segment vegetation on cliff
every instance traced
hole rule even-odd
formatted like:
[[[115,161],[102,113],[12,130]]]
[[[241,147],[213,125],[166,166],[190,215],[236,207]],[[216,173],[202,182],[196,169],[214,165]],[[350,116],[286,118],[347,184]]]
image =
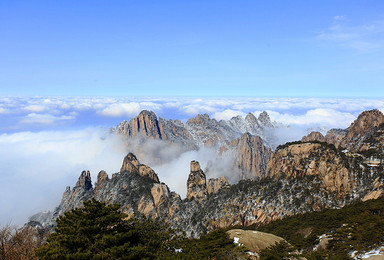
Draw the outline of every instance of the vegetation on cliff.
[[[271,222],[269,224],[257,227],[253,225],[246,228],[256,228],[261,231],[271,233],[285,238],[289,243],[302,252],[309,259],[322,259],[331,256],[342,256],[346,257],[350,252],[362,253],[383,245],[384,241],[384,196],[376,200],[369,200],[365,202],[357,202],[339,209],[328,209],[317,212],[312,212],[293,216]],[[320,235],[327,240],[325,248],[321,249],[318,246],[320,242]],[[270,248],[271,251],[282,246],[274,248]],[[312,250],[317,247],[317,252]]]
[[[169,228],[166,224],[143,218],[126,219],[126,215],[120,212],[117,204],[105,205],[107,204],[93,199],[84,203],[84,207],[75,209],[58,218],[56,230],[48,237],[46,245],[36,250],[36,255],[41,259],[210,259],[215,258],[236,259],[244,254],[244,249],[235,245],[224,230],[216,230],[198,239],[188,239],[181,232]]]

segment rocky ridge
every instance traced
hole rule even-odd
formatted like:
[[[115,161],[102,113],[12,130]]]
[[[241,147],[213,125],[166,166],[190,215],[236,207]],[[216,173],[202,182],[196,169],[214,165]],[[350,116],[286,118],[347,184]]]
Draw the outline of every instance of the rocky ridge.
[[[129,122],[124,121],[116,127],[115,132],[126,139],[128,143],[133,140],[139,140],[141,146],[148,140],[155,140],[165,142],[162,146],[170,146],[177,147],[178,153],[208,147],[216,150],[219,157],[223,155],[232,160],[233,169],[229,169],[233,174],[235,180],[244,179],[255,179],[261,177],[266,168],[267,162],[271,153],[270,144],[274,142],[270,130],[278,126],[276,123],[272,122],[267,112],[261,113],[257,119],[251,112],[244,118],[241,116],[236,116],[229,120],[223,120],[219,121],[210,118],[207,114],[199,115],[188,120],[185,124],[178,120],[168,120],[161,118],[157,118],[154,112],[144,110],[136,117],[132,118]],[[134,152],[141,157],[148,157],[148,152],[144,150]],[[149,160],[150,161],[156,160],[156,163],[162,163],[158,156]],[[210,170],[218,171],[213,164]]]
[[[179,120],[167,120],[163,118],[157,118],[154,112],[145,110],[137,116],[133,118],[128,122],[124,121],[115,128],[116,133],[130,138],[141,137],[147,137],[182,144],[190,149],[202,147],[215,147],[237,138],[246,133],[259,136],[267,143],[273,142],[267,132],[271,128],[277,127],[277,123],[272,122],[267,112],[261,113],[257,119],[251,112],[244,118],[240,116],[236,116],[229,120],[220,120],[212,119],[206,114],[200,114],[195,117],[188,120],[185,124]]]
[[[212,229],[234,225],[246,225],[254,223],[266,223],[271,220],[299,213],[328,208],[338,208],[357,200],[375,198],[382,195],[384,190],[384,170],[380,161],[374,165],[364,153],[351,152],[336,148],[333,144],[315,141],[304,142],[300,141],[279,146],[269,159],[264,173],[256,180],[243,180],[232,186],[223,178],[214,179],[207,182],[206,177],[198,162],[192,161],[187,186],[187,199],[181,199],[179,195],[169,190],[166,184],[161,183],[155,172],[148,166],[141,164],[133,154],[128,154],[124,159],[120,172],[113,174],[111,178],[103,170],[98,174],[96,184],[92,185],[89,172],[83,171],[74,188],[67,187],[63,195],[61,203],[53,212],[37,214],[31,218],[31,223],[42,226],[53,225],[56,217],[73,208],[81,206],[84,201],[92,198],[109,203],[119,203],[123,212],[127,213],[129,217],[144,215],[151,218],[164,220],[173,227],[182,229],[190,236],[195,237]],[[349,139],[361,149],[365,147],[376,157],[382,154],[384,139],[384,125],[365,124],[366,129],[359,128],[359,133]],[[242,138],[248,142],[259,143],[259,139],[250,135]],[[355,128],[351,126],[347,132]]]
[[[330,146],[323,143],[302,142],[297,144],[291,144],[276,151],[269,161],[268,164],[267,176],[272,177],[283,175],[287,177],[311,176],[314,175],[320,178],[323,186],[328,192],[337,192],[338,195],[343,196],[350,193],[355,185],[352,175],[348,169],[349,165],[348,162],[343,154],[336,150],[334,146]]]
[[[337,208],[367,196],[373,196],[382,190],[384,179],[383,171],[378,169],[374,170],[366,169],[354,172],[355,168],[347,168],[347,164],[343,162],[341,157],[325,144],[313,143],[304,143],[305,151],[301,152],[297,144],[292,144],[278,150],[293,161],[298,161],[308,172],[301,174],[292,174],[287,170],[287,174],[276,169],[290,169],[284,160],[272,160],[268,169],[269,177],[265,177],[257,181],[244,180],[235,185],[228,185],[224,180],[222,186],[217,188],[213,191],[209,191],[205,175],[196,161],[191,161],[191,169],[187,184],[188,194],[186,199],[181,199],[179,195],[170,191],[166,184],[158,182],[147,175],[141,175],[137,168],[127,172],[122,166],[123,171],[115,174],[109,179],[102,170],[99,174],[94,188],[84,184],[89,180],[87,174],[82,173],[78,181],[73,189],[67,188],[63,195],[62,202],[53,213],[41,214],[31,217],[31,223],[39,222],[41,226],[54,223],[54,219],[68,210],[81,206],[84,201],[92,198],[109,203],[117,203],[121,205],[121,209],[130,217],[144,215],[148,217],[165,221],[173,227],[182,229],[190,236],[195,237],[210,230],[220,227],[228,227],[234,225],[248,225],[254,223],[267,223],[272,220],[299,213],[327,208]],[[359,180],[348,186],[344,187],[344,180],[338,180],[338,169],[324,163],[324,172],[308,167],[316,162],[327,162],[332,160],[339,161],[340,169],[347,172],[345,178]],[[138,159],[130,153],[124,160],[123,165],[135,164]],[[317,160],[313,155],[323,150],[324,154],[322,159]],[[284,158],[277,154],[276,158]],[[289,155],[285,152],[290,151]]]

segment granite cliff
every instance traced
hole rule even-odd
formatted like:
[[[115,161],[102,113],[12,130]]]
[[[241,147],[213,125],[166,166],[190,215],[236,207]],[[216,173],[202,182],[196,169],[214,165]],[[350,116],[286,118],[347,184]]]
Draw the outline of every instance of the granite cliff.
[[[365,200],[382,196],[384,189],[384,173],[382,161],[384,142],[384,125],[380,124],[382,115],[376,111],[366,111],[346,131],[337,148],[334,144],[315,140],[321,136],[313,133],[307,140],[290,143],[277,147],[274,153],[264,145],[262,139],[249,133],[222,143],[220,148],[222,153],[237,151],[241,156],[234,162],[235,168],[240,166],[257,175],[244,176],[243,180],[231,186],[224,177],[207,180],[204,172],[197,161],[191,161],[189,177],[186,185],[187,195],[185,199],[169,189],[149,166],[143,164],[131,153],[124,158],[120,172],[114,174],[110,177],[103,170],[98,174],[96,184],[92,183],[89,171],[82,172],[74,188],[67,187],[63,195],[60,205],[52,212],[35,214],[30,220],[33,225],[53,227],[57,217],[67,211],[80,206],[85,201],[92,198],[110,203],[119,203],[123,211],[130,217],[144,215],[150,218],[163,220],[173,227],[183,229],[191,238],[219,227],[227,227],[233,225],[246,225],[254,223],[266,223],[272,220],[295,214],[327,208],[338,208],[358,200]],[[211,121],[208,116],[198,116],[193,121],[202,121],[206,124],[220,124]],[[144,127],[147,133],[154,133],[163,139],[166,134],[153,132]],[[372,119],[374,123],[367,122],[371,116],[379,119]],[[214,139],[224,135],[219,132]],[[255,120],[251,115],[247,120]],[[147,122],[143,119],[136,122]],[[343,149],[348,146],[351,150]]]
[[[128,147],[133,147],[132,143],[139,143],[139,148],[135,150],[135,154],[140,157],[157,164],[165,163],[161,156],[161,147],[171,147],[179,152],[174,153],[173,158],[178,154],[187,151],[197,150],[203,148],[209,148],[215,150],[217,157],[224,157],[231,161],[232,169],[228,169],[231,174],[230,179],[237,181],[241,179],[255,179],[261,177],[265,171],[268,159],[271,153],[271,148],[275,142],[270,130],[276,128],[277,124],[272,122],[267,112],[261,113],[257,119],[251,112],[244,117],[236,116],[229,120],[223,120],[219,121],[210,118],[207,114],[199,115],[186,121],[185,124],[178,120],[167,120],[163,118],[157,118],[154,112],[148,111],[142,111],[139,115],[133,118],[129,122],[124,121],[118,125],[114,131],[119,135],[123,137],[127,143]],[[148,143],[151,145],[154,142],[162,142],[152,156],[148,153],[148,149],[141,149]],[[214,163],[206,171],[219,172]],[[164,156],[169,160],[170,156]]]

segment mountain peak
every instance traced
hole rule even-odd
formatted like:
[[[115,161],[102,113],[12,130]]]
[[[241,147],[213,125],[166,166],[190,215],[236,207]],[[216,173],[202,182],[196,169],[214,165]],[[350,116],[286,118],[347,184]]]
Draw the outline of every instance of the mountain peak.
[[[211,120],[208,114],[199,114],[194,118],[192,118],[187,121],[187,124],[202,124],[207,121]]]
[[[382,112],[377,109],[366,111],[365,111],[360,114],[356,120],[352,123],[348,129],[348,131],[365,131],[370,130],[374,127],[376,127],[384,123],[384,116]]]
[[[347,128],[347,132],[341,144],[341,146],[346,148],[350,150],[354,150],[359,146],[358,143],[361,138],[368,133],[379,126],[384,123],[384,116],[382,112],[376,109],[373,110],[365,111],[361,113],[355,121]]]
[[[258,121],[264,126],[269,127],[273,127],[273,125],[269,115],[266,111],[261,112],[258,118]]]
[[[146,176],[153,180],[154,182],[159,183],[159,180],[157,175],[154,171],[154,170],[147,166],[148,165],[141,164],[133,153],[130,153],[124,158],[123,163],[120,172],[124,172],[138,174],[142,176]]]
[[[144,117],[148,117],[152,118],[157,119],[157,118],[156,114],[152,111],[148,110],[142,110],[139,114],[138,116],[141,117],[139,116]]]
[[[92,183],[89,169],[88,171],[83,170],[79,178],[77,184],[76,182],[76,186],[85,188],[85,190],[89,190],[92,189]]]
[[[253,113],[248,113],[245,118],[246,121],[254,123],[257,123],[257,119]]]

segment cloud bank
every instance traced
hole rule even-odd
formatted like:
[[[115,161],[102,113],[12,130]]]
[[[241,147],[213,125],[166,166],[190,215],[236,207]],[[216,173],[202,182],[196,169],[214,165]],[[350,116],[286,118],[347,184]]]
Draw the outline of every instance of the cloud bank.
[[[230,159],[218,162],[213,150],[205,149],[186,152],[183,147],[173,146],[165,146],[161,141],[143,142],[139,140],[131,140],[126,147],[124,141],[108,133],[108,128],[113,127],[124,120],[129,120],[144,109],[152,110],[159,116],[168,119],[179,119],[185,122],[198,114],[206,113],[217,120],[227,120],[234,116],[240,115],[244,116],[250,112],[256,115],[267,110],[272,120],[287,126],[277,130],[281,143],[299,139],[311,129],[324,131],[331,128],[346,128],[362,111],[377,108],[384,112],[384,99],[380,98],[375,99],[261,98],[191,98],[177,97],[158,98],[147,97],[143,98],[93,97],[0,97],[0,204],[2,208],[0,212],[0,225],[9,222],[20,225],[26,221],[27,217],[39,211],[52,209],[59,204],[62,193],[68,185],[73,186],[82,170],[90,170],[94,181],[98,172],[105,169],[109,175],[119,171],[124,157],[128,152],[134,152],[140,161],[154,168],[161,180],[169,185],[171,189],[185,196],[190,160],[198,160],[203,170],[210,167],[208,178],[224,175]],[[222,169],[212,169],[212,160],[215,165],[223,165]]]
[[[0,203],[1,207],[0,216],[0,224],[4,225],[9,222],[13,224],[20,225],[27,221],[27,217],[39,211],[54,209],[59,203],[66,186],[73,187],[82,170],[90,170],[94,181],[98,172],[103,169],[110,174],[120,170],[122,159],[128,150],[118,137],[109,135],[102,129],[89,128],[84,130],[76,131],[48,132],[22,132],[0,135]]]
[[[320,125],[334,127],[345,127],[362,111],[376,108],[384,110],[384,98],[375,99],[293,98],[193,98],[176,97],[158,98],[145,97],[141,98],[85,97],[40,97],[26,98],[16,97],[14,98],[0,98],[0,133],[10,133],[22,131],[37,131],[71,129],[77,129],[92,126],[114,127],[123,120],[128,120],[136,115],[142,110],[152,110],[159,116],[168,119],[179,119],[185,122],[188,119],[197,115],[206,113],[217,120],[227,120],[234,116],[246,114],[252,112],[257,115],[264,110],[268,111],[273,119],[282,123],[306,126],[311,125]]]

